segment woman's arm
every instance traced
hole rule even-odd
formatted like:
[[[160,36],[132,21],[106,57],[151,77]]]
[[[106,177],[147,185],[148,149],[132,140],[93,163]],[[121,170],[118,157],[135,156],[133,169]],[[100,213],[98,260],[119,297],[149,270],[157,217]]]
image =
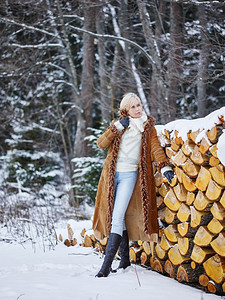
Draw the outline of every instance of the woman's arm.
[[[115,123],[112,123],[106,130],[97,140],[97,144],[100,149],[105,149],[110,146],[115,137],[116,136],[122,134],[122,131],[117,128],[117,126],[115,126]]]

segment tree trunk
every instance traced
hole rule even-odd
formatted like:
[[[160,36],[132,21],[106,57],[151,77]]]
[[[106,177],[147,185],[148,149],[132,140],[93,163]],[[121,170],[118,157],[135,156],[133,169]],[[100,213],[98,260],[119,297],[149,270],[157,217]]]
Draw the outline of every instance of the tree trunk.
[[[206,9],[204,4],[198,6],[198,11],[201,30],[200,54],[198,68],[197,88],[198,106],[198,116],[203,118],[206,114],[206,87],[207,79],[208,57],[208,52],[210,48],[208,42],[206,34],[206,28],[207,22]]]
[[[169,121],[173,121],[176,117],[176,113],[177,109],[176,101],[178,97],[178,91],[179,83],[181,79],[182,69],[182,35],[183,37],[182,30],[182,14],[183,8],[181,3],[171,1],[170,8],[170,18],[171,22],[170,33],[171,43],[170,47],[171,47],[169,56],[168,77],[169,86],[168,91],[168,95],[169,117]]]
[[[138,7],[141,21],[142,22],[143,30],[146,42],[149,52],[152,57],[153,61],[152,66],[151,92],[151,101],[150,105],[151,115],[157,119],[160,113],[163,118],[164,123],[168,120],[167,111],[167,104],[165,94],[165,86],[163,78],[163,68],[161,62],[160,54],[158,45],[158,41],[155,38],[150,20],[150,17],[146,7],[146,1],[141,0],[137,0]]]
[[[111,107],[109,90],[110,84],[108,78],[106,74],[106,60],[105,53],[106,51],[104,38],[99,38],[98,41],[99,66],[100,88],[101,109],[102,119],[104,121],[109,121],[111,117],[111,113],[112,107]],[[96,25],[97,33],[99,34],[103,34],[105,33],[104,29],[104,25],[103,12],[101,5],[96,13]]]
[[[87,134],[87,128],[92,126],[92,108],[93,96],[94,64],[94,37],[87,33],[83,33],[83,58],[81,82],[81,94],[80,96],[81,106],[83,110],[83,113],[79,113],[77,118],[78,122],[77,135],[76,133],[75,155],[78,157],[86,156],[91,152],[88,148],[84,139]],[[87,4],[84,1],[83,6],[84,20],[84,24],[83,29],[93,32],[95,31],[95,1],[92,1]]]

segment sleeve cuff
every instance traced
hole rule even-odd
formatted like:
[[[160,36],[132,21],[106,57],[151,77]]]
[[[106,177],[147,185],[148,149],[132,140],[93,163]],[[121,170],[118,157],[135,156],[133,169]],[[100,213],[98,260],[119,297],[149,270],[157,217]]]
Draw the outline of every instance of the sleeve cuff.
[[[161,174],[163,174],[167,171],[172,171],[172,168],[168,166],[166,166],[161,169]]]
[[[119,120],[114,123],[114,124],[118,130],[122,131],[124,128],[124,127],[120,122]]]

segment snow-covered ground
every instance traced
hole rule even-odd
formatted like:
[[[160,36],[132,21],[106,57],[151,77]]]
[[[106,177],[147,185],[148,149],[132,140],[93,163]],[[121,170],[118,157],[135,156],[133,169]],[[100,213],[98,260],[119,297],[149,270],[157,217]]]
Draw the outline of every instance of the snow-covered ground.
[[[101,254],[96,254],[92,248],[87,248],[77,245],[73,247],[66,247],[63,243],[59,243],[54,250],[44,250],[40,245],[33,246],[28,242],[22,244],[0,242],[0,300],[65,300],[69,299],[78,300],[129,300],[146,299],[191,300],[212,300],[221,299],[220,296],[205,293],[200,290],[180,283],[173,279],[166,277],[137,265],[133,265],[126,269],[110,275],[106,278],[96,278],[95,275],[98,271],[103,261]],[[80,233],[83,228],[91,229],[91,221],[68,221],[70,222],[58,224],[57,233],[61,233],[66,239],[67,231],[67,223],[69,223],[74,231],[74,235],[77,239],[79,244],[82,240]],[[115,260],[114,267],[116,267],[119,262]]]

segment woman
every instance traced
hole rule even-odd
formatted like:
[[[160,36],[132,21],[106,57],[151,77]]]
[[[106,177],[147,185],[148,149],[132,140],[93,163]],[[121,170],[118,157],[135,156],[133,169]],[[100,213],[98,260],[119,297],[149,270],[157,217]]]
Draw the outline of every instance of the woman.
[[[124,269],[130,265],[129,256],[129,240],[138,240],[157,241],[158,225],[157,215],[156,198],[152,160],[152,156],[157,163],[157,167],[170,183],[174,174],[165,155],[164,151],[159,142],[154,124],[154,120],[151,116],[147,116],[143,110],[139,97],[133,93],[128,93],[123,98],[120,104],[120,117],[118,121],[113,121],[106,131],[98,138],[97,143],[100,148],[104,149],[110,146],[103,168],[99,183],[96,199],[93,221],[93,229],[96,237],[99,239],[109,235],[105,258],[102,266],[96,277],[107,277],[111,269],[111,265],[118,248],[121,258],[119,267]]]

